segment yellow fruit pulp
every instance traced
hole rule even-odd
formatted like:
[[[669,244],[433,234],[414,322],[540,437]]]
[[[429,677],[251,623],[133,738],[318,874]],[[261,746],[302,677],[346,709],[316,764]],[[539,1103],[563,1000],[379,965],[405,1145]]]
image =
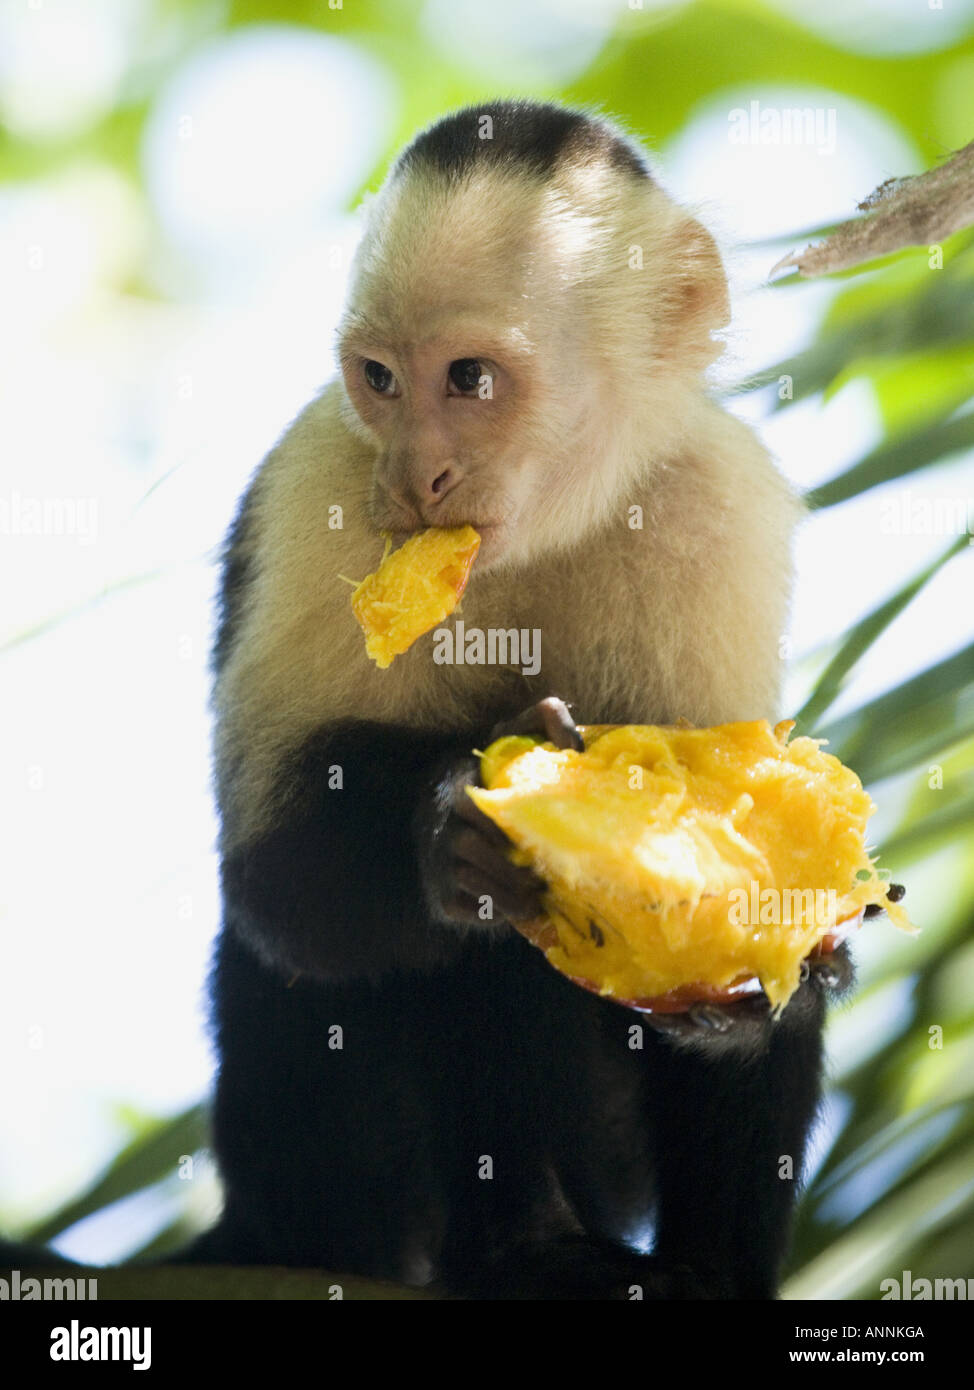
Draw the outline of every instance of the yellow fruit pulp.
[[[903,909],[886,901],[886,887],[865,850],[865,824],[876,807],[854,773],[807,736],[787,741],[793,724],[758,721],[706,728],[642,726],[583,727],[584,754],[521,737],[500,738],[481,757],[482,788],[467,788],[476,803],[512,840],[515,862],[532,865],[547,885],[544,901],[547,920],[526,927],[557,969],[623,1001],[653,1000],[694,984],[720,989],[756,976],[776,1010],[781,1010],[799,983],[801,962],[836,926],[870,903],[882,904],[896,925],[913,930]]]
[[[389,542],[379,569],[360,583],[352,593],[352,609],[366,636],[366,651],[381,670],[387,668],[396,656],[406,651],[418,638],[453,612],[465,588],[480,544],[480,535],[468,525],[451,529],[429,529],[410,537],[397,551],[390,553]]]

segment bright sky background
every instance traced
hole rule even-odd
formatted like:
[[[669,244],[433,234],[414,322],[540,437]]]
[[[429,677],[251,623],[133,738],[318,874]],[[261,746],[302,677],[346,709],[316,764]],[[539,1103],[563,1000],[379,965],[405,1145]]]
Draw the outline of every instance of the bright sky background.
[[[83,162],[37,183],[0,187],[0,499],[57,498],[76,507],[72,534],[2,536],[0,642],[64,615],[69,617],[3,656],[2,809],[0,1044],[5,1061],[0,1096],[0,1223],[44,1212],[90,1179],[125,1136],[124,1107],[172,1113],[208,1091],[212,1065],[203,1025],[207,962],[218,919],[207,699],[214,556],[243,483],[287,422],[332,372],[331,345],[357,226],[342,209],[374,163],[398,96],[387,76],[350,44],[290,28],[264,27],[200,46],[158,93],[141,152],[153,217],[109,166]],[[739,243],[844,216],[883,178],[919,169],[917,150],[882,114],[824,91],[751,88],[717,95],[657,159],[666,186],[699,208],[727,248],[737,304],[734,334],[723,374],[730,381],[802,344],[833,293],[827,285],[780,293],[763,287],[779,249],[744,250]],[[0,9],[0,113],[14,131],[36,136],[85,126],[114,102],[144,3],[45,3],[40,20]],[[833,638],[947,544],[943,536],[879,537],[878,494],[816,516],[801,537],[793,633],[799,654]],[[593,59],[615,5],[503,0],[512,20],[497,51],[498,5],[477,51],[486,75],[567,81]],[[971,639],[974,557],[967,555],[937,579],[893,628],[842,702],[846,707]],[[815,399],[761,427],[786,472],[802,487],[835,474],[879,437],[869,391],[848,387],[825,407]],[[836,151],[731,145],[727,112],[757,96],[766,103],[836,108]],[[800,18],[856,42],[928,44],[912,4],[869,0],[872,22],[852,25],[849,5],[793,3]],[[431,41],[467,44],[485,7],[428,0]],[[117,1224],[74,1248],[108,1259],[151,1230]],[[970,459],[910,483],[915,494],[950,487],[974,496]],[[148,247],[158,300],[117,293]],[[734,407],[761,420],[768,401],[755,396]],[[942,22],[948,32],[972,6],[953,4]]]

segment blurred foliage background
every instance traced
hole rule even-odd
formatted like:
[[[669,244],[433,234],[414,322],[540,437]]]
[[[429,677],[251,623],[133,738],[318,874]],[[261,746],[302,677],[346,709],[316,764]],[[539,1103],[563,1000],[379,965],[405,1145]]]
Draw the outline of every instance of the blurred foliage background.
[[[874,838],[923,935],[909,939],[874,923],[857,942],[860,990],[829,1022],[830,1087],[812,1153],[785,1296],[877,1299],[882,1279],[974,1277],[974,411],[974,238],[967,232],[819,282],[763,283],[777,257],[844,216],[883,179],[926,169],[974,137],[974,2],[751,0],[496,0],[492,3],[325,0],[104,0],[80,7],[51,0],[5,0],[0,12],[0,294],[0,504],[3,682],[9,705],[3,736],[4,830],[0,1219],[10,1232],[94,1262],[174,1249],[215,1215],[220,1195],[205,1150],[206,1051],[202,981],[217,916],[206,724],[207,664],[214,551],[246,478],[283,425],[331,371],[331,339],[357,228],[353,210],[404,140],[447,109],[493,95],[520,94],[593,104],[617,117],[657,152],[664,182],[710,215],[727,248],[739,324],[717,384],[734,409],[756,421],[813,508],[800,547],[788,709],[862,776],[878,805]],[[765,139],[755,112],[801,107],[823,115],[815,137]],[[751,138],[732,139],[733,113],[752,113]]]

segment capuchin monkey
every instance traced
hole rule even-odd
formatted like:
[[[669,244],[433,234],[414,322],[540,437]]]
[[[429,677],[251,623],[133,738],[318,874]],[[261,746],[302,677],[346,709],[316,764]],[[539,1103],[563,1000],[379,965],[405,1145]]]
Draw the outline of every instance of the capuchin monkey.
[[[408,145],[370,206],[340,333],[341,374],[299,416],[253,477],[228,538],[215,657],[216,762],[224,920],[213,973],[219,1060],[213,1136],[226,1193],[223,1220],[195,1246],[197,1260],[318,1266],[478,1298],[773,1298],[810,1128],[819,1101],[825,995],[851,983],[843,950],[813,968],[776,1021],[765,999],[658,1019],[587,992],[556,972],[512,924],[539,914],[541,883],[506,857],[510,846],[463,790],[478,781],[477,751],[503,732],[538,731],[561,747],[582,747],[576,723],[716,723],[776,717],[798,501],[750,429],[710,399],[704,376],[729,315],[726,278],[712,237],[661,189],[635,143],[604,119],[546,104],[501,100],[446,116]],[[369,660],[340,575],[360,579],[380,562],[385,537],[470,523],[483,538],[462,608],[466,629],[526,629],[541,635],[541,667],[435,662],[432,632],[383,671]]]

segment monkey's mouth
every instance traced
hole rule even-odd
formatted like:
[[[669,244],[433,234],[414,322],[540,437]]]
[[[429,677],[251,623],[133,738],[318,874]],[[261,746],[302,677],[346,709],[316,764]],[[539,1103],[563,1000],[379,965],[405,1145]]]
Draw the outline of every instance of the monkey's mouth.
[[[507,527],[502,522],[480,523],[472,519],[461,518],[454,520],[444,520],[439,524],[445,530],[470,525],[476,530],[482,540],[476,561],[476,568],[481,571],[500,559],[507,548]],[[410,526],[401,525],[381,528],[385,534],[391,537],[394,548],[399,548],[409,537],[431,528],[426,523]]]

